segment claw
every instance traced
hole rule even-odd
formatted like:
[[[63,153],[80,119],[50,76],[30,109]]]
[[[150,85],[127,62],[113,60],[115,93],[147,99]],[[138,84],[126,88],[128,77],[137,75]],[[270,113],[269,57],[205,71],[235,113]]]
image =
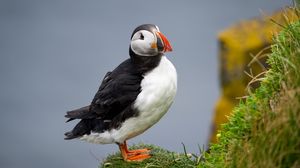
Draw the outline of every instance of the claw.
[[[138,162],[142,161],[151,157],[149,154],[139,154],[134,156],[130,156],[124,161],[131,162]]]
[[[132,155],[147,154],[151,151],[150,150],[145,148],[145,149],[130,150],[127,151],[127,154]]]
[[[128,150],[127,145],[125,140],[124,144],[119,144],[119,147],[124,161],[131,162],[138,161],[142,161],[151,157],[150,153],[149,155],[150,150],[145,148],[145,149]]]

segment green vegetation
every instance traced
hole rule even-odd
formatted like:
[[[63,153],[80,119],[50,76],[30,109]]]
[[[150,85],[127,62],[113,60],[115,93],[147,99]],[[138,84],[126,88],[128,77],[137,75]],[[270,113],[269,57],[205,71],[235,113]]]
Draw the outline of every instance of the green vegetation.
[[[124,162],[119,152],[113,155],[107,157],[107,158],[102,164],[100,167],[107,168],[170,168],[168,167],[177,168],[191,168],[195,167],[196,163],[196,162],[200,162],[200,160],[191,159],[198,156],[196,156],[191,154],[183,153],[185,154],[180,154],[173,152],[168,151],[159,147],[151,145],[139,144],[138,145],[134,145],[129,149],[135,149],[146,148],[151,149],[151,153],[152,157],[142,162]]]
[[[146,147],[152,149],[153,157],[143,162],[133,163],[127,163],[122,160],[119,152],[110,156],[102,163],[101,167],[157,167],[166,168],[170,167],[174,168],[185,167],[183,168],[194,167],[216,168],[223,167],[256,167],[271,168],[300,167],[300,20],[298,22],[285,26],[283,31],[274,39],[275,43],[271,48],[272,52],[269,56],[268,63],[271,68],[266,72],[264,77],[259,79],[254,78],[253,80],[262,80],[261,84],[259,88],[252,92],[251,89],[249,94],[245,100],[241,100],[240,104],[234,110],[231,116],[229,116],[229,122],[223,125],[218,135],[218,143],[211,145],[209,151],[203,153],[201,157],[189,154],[180,154],[172,152],[150,145],[141,145],[133,146],[132,148]],[[297,15],[300,15],[298,9],[295,9]]]
[[[218,133],[219,141],[217,144],[212,144],[210,148],[210,153],[205,154],[205,161],[198,167],[268,167],[272,168],[281,167],[300,167],[300,21],[285,27],[283,31],[276,37],[274,46],[272,44],[272,52],[269,56],[268,62],[271,67],[267,72],[261,83],[261,86],[248,96],[245,101],[241,101],[238,107],[235,108],[232,114],[229,118],[229,122],[223,125],[223,129]]]

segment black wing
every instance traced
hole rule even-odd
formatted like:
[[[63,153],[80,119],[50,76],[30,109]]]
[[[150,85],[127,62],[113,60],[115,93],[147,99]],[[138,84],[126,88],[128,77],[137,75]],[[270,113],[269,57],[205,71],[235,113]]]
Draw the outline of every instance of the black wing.
[[[125,112],[130,113],[128,107],[131,107],[131,105],[134,101],[141,90],[140,83],[143,78],[142,73],[137,70],[132,63],[130,59],[128,59],[121,64],[113,71],[106,74],[101,84],[90,105],[82,108],[67,112],[67,115],[64,117],[70,118],[68,121],[75,119],[91,119],[112,120],[119,115],[126,115]]]
[[[125,110],[129,106],[132,104],[140,92],[141,90],[140,83],[143,78],[141,73],[137,72],[136,68],[134,68],[130,60],[127,60],[119,66],[112,72],[107,74],[102,83],[91,104],[91,112],[96,113],[98,117],[107,120],[111,120]]]

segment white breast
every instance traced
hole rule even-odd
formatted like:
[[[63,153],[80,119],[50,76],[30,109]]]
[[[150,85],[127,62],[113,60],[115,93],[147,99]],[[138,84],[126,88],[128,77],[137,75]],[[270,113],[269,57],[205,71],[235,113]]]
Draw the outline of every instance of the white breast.
[[[167,112],[173,101],[176,94],[177,88],[177,75],[176,70],[172,63],[164,56],[163,56],[158,66],[151,71],[145,74],[144,78],[141,83],[141,91],[133,105],[133,107],[139,111],[139,116],[128,119],[122,124],[120,128],[111,130],[97,135],[97,133],[82,137],[81,139],[84,140],[95,143],[112,143],[117,142],[122,143],[126,140],[136,136],[142,133],[159,121],[162,116]]]
[[[141,92],[138,96],[134,104],[134,107],[138,109],[138,110],[142,112],[144,111],[155,110],[160,107],[164,106],[165,104],[172,103],[176,93],[177,89],[177,75],[176,70],[171,62],[164,56],[163,56],[161,61],[159,65],[154,69],[145,75],[144,78],[141,83]]]
[[[141,92],[138,96],[134,104],[134,108],[136,108],[139,112],[139,116],[126,120],[122,125],[120,129],[115,131],[113,135],[116,142],[122,142],[125,140],[129,139],[142,133],[153,125],[167,112],[173,101],[176,94],[177,88],[177,75],[176,70],[172,63],[164,56],[163,56],[158,66],[154,69],[146,74],[145,74],[144,78],[141,83]]]

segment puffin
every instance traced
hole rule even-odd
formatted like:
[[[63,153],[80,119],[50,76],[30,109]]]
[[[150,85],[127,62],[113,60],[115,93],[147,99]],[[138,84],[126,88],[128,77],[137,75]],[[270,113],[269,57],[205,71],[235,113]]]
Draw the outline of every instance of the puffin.
[[[65,140],[78,139],[91,143],[100,144],[118,144],[123,160],[128,162],[141,161],[151,157],[150,149],[146,149],[129,150],[127,146],[127,140],[140,135],[160,120],[169,109],[174,100],[177,90],[177,73],[174,66],[165,55],[166,52],[171,52],[172,48],[170,43],[166,36],[162,34],[157,26],[153,24],[143,24],[134,29],[131,38],[129,49],[129,58],[123,62],[112,71],[106,73],[97,92],[89,105],[84,107],[67,112],[65,116],[68,120],[66,122],[74,120],[79,120],[76,126],[70,131],[65,133]]]

